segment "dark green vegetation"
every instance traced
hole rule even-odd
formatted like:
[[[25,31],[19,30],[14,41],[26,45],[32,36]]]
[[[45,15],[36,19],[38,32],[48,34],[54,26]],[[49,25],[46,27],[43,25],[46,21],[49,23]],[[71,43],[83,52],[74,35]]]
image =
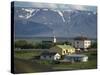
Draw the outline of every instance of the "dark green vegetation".
[[[14,58],[25,59],[30,59],[35,57],[33,56],[37,56],[41,54],[41,51],[35,51],[37,50],[33,51],[29,51],[28,50],[24,51],[15,51],[14,56],[16,57]]]
[[[48,49],[52,47],[53,45],[54,47],[54,43],[51,41],[44,41],[37,43],[39,42],[33,43],[28,42],[25,40],[17,40],[19,41],[15,41],[15,46],[14,44],[15,48],[28,49],[34,49],[32,48],[37,49]]]
[[[93,44],[89,47],[92,48],[97,48],[97,42],[96,42],[92,43]]]
[[[28,42],[25,40],[18,40],[16,41],[15,42],[14,47],[20,49],[18,48],[23,49],[49,49],[54,46],[56,45],[51,41],[47,41],[35,42]],[[59,44],[64,45],[62,44],[70,45],[70,43],[66,41],[64,42],[59,42],[55,43],[58,44],[61,45]]]
[[[14,48],[18,48],[25,49],[34,48],[32,44],[27,42],[28,41],[22,40],[18,40],[20,41],[16,41],[14,45],[16,47]]]
[[[33,51],[27,51],[29,50],[25,51],[15,51],[15,61],[14,59],[15,65],[14,63],[15,69],[15,73],[25,73],[36,72],[40,72],[55,71],[60,71],[69,70],[73,70],[88,69],[96,69],[97,67],[97,51],[82,52],[82,54],[84,54],[88,55],[89,59],[89,61],[87,62],[82,62],[68,63],[59,63],[52,61],[42,60],[38,59],[34,59],[34,57],[40,55],[41,53],[41,51],[35,51],[37,50]]]

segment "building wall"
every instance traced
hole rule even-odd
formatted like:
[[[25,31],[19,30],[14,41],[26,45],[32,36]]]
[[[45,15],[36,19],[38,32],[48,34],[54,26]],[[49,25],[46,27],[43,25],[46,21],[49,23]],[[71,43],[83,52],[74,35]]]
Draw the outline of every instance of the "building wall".
[[[63,49],[62,51],[62,55],[67,55],[75,53],[75,49],[73,48],[71,49]]]
[[[68,52],[68,53],[72,53],[70,54],[75,53],[75,48],[71,48],[73,49],[69,49]]]
[[[61,55],[65,55],[75,53],[75,48],[69,49],[62,49],[56,46],[50,49],[53,50]]]
[[[91,45],[91,41],[89,40],[75,40],[72,42],[75,42],[71,44],[76,48],[87,48]]]
[[[87,62],[88,61],[88,57],[86,56],[87,57],[83,57],[81,61],[83,62]]]
[[[77,48],[84,48],[84,41],[76,40],[74,42],[74,47]]]
[[[40,59],[47,60],[57,60],[61,58],[61,56],[57,53],[56,55],[52,56],[40,56]]]
[[[58,53],[54,56],[54,60],[57,60],[61,58],[61,54],[60,56]]]
[[[54,56],[49,57],[51,56],[40,56],[40,59],[47,60],[54,60]]]
[[[87,56],[85,57],[65,57],[64,60],[72,62],[74,61],[75,62],[87,62],[88,61],[88,57]]]
[[[91,45],[91,41],[89,40],[85,40],[84,43],[84,48],[87,48]]]

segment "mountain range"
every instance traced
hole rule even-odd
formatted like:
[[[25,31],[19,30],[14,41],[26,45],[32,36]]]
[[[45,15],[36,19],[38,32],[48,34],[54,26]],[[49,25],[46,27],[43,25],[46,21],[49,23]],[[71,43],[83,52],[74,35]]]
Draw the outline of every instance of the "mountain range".
[[[22,36],[27,37],[51,37],[55,35],[55,36],[60,37],[73,37],[80,36],[80,35],[92,38],[96,38],[97,36],[97,12],[89,11],[71,10],[73,9],[69,10],[63,10],[43,8],[39,9],[40,8],[24,7],[15,7],[14,12],[14,22],[15,36],[18,37],[24,37]]]

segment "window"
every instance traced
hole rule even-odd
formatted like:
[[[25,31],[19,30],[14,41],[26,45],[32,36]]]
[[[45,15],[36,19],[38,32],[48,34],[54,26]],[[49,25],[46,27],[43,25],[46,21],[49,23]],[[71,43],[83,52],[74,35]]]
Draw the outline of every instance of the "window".
[[[90,44],[90,42],[87,43]]]
[[[79,42],[77,40],[77,44],[79,44]]]
[[[53,56],[48,56],[51,58]]]
[[[63,51],[64,54],[66,54],[66,51]]]
[[[45,58],[46,58],[46,56],[42,56]]]

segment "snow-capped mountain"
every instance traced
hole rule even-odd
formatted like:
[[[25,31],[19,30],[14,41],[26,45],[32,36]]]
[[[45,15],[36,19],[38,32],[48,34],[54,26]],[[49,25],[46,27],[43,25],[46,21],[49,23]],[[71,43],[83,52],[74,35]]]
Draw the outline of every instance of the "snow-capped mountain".
[[[77,36],[82,35],[89,37],[95,37],[97,36],[96,32],[97,34],[97,13],[92,11],[88,11],[72,10],[65,10],[51,9],[43,8],[39,9],[24,7],[16,7],[14,11],[15,15],[14,13],[15,28],[15,32],[16,36],[45,36],[43,37],[48,36],[49,37],[53,36],[53,32],[54,32],[56,36],[61,37],[73,37]]]

